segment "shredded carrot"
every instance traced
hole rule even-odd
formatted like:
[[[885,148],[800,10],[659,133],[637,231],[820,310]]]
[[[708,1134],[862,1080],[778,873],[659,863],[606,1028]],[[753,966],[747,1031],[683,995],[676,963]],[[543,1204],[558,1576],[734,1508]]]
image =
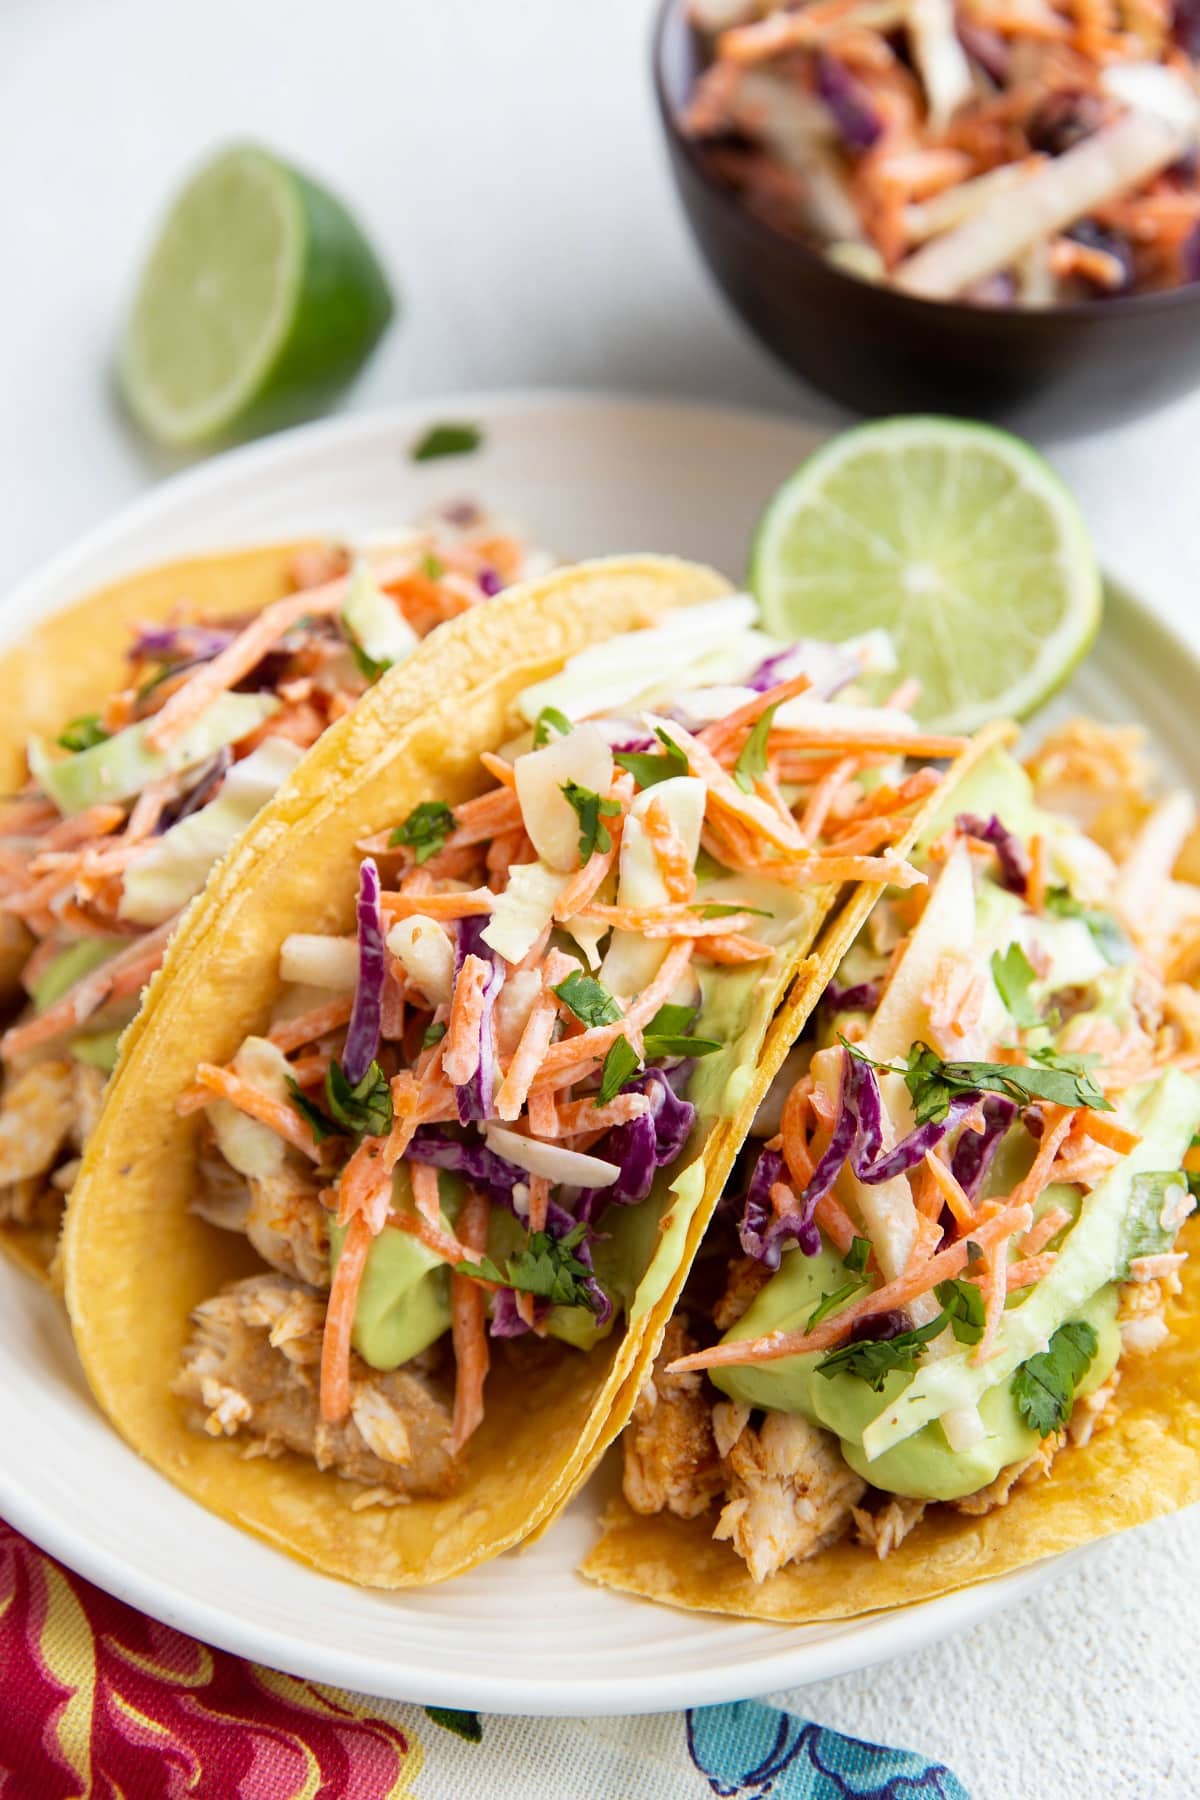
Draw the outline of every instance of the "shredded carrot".
[[[314,1140],[311,1127],[291,1105],[263,1092],[240,1076],[231,1068],[224,1068],[208,1063],[201,1063],[196,1070],[196,1083],[209,1090],[211,1097],[223,1099],[250,1117],[265,1125],[312,1160],[319,1161],[322,1153]]]
[[[455,1273],[451,1277],[451,1329],[456,1368],[454,1407],[450,1446],[456,1455],[483,1421],[484,1409],[484,1385],[490,1364],[486,1330],[486,1294],[472,1278]],[[458,1217],[458,1234],[475,1259],[486,1250],[490,1204],[485,1194],[469,1187]]]
[[[701,742],[718,758],[727,753],[733,745],[746,738],[765,712],[808,691],[812,687],[811,676],[801,673],[756,694],[754,698],[705,727],[698,735]]]
[[[43,1013],[10,1028],[0,1039],[0,1054],[7,1060],[76,1030],[104,1004],[136,995],[159,967],[176,920],[171,919],[132,943],[82,979]]]
[[[1112,1115],[1099,1113],[1088,1109],[1075,1113],[1075,1129],[1082,1135],[1123,1155],[1132,1151],[1141,1141],[1139,1134],[1120,1124]]]
[[[415,912],[439,919],[455,919],[491,913],[495,897],[487,887],[466,890],[455,890],[441,893],[384,891],[381,896],[381,905],[386,916],[393,920],[412,916]]]
[[[955,736],[887,731],[881,726],[876,730],[830,724],[806,728],[780,727],[778,733],[778,748],[782,753],[826,748],[843,752],[878,752],[930,759],[952,758],[962,754],[970,740]]]
[[[1045,1106],[1043,1110],[1044,1128],[1033,1162],[1026,1176],[1016,1186],[1009,1197],[1009,1205],[1025,1203],[1032,1205],[1053,1178],[1053,1164],[1060,1148],[1072,1128],[1073,1116],[1071,1109]]]
[[[515,772],[513,764],[489,751],[485,751],[480,754],[480,761],[485,770],[490,774],[505,788],[515,791]]]
[[[897,785],[883,784],[870,793],[850,812],[843,815],[840,822],[843,827],[867,819],[905,809],[915,801],[925,797],[938,786],[942,778],[938,771],[929,767],[923,767]]]
[[[557,1111],[553,1091],[546,1089],[528,1094],[527,1107],[528,1126],[531,1135],[540,1138],[552,1138],[557,1130]]]
[[[652,939],[719,937],[752,924],[754,916],[751,912],[739,912],[707,920],[685,907],[671,906],[638,908],[593,902],[576,912],[575,916],[589,922],[602,923]]]
[[[775,953],[771,946],[739,933],[704,938],[696,941],[696,954],[699,959],[723,965],[736,965],[771,959]]]
[[[794,821],[789,816],[781,817],[776,809],[760,796],[743,793],[705,744],[677,723],[667,720],[655,721],[685,755],[690,771],[704,782],[708,792],[708,805],[715,807],[723,815],[730,815],[754,829],[770,844],[787,855],[803,854],[806,848]]]
[[[1027,1258],[1035,1255],[1072,1221],[1072,1215],[1063,1207],[1053,1207],[1046,1211],[1023,1236],[1020,1246],[1021,1255]]]
[[[333,1052],[314,1052],[291,1063],[291,1077],[302,1087],[308,1087],[324,1080],[333,1059]]]
[[[1032,1213],[1028,1205],[1008,1205],[990,1219],[972,1228],[970,1239],[963,1238],[929,1258],[921,1268],[852,1301],[835,1316],[819,1323],[812,1331],[773,1332],[758,1339],[719,1344],[671,1363],[669,1374],[716,1366],[750,1364],[827,1349],[843,1341],[860,1319],[906,1305],[944,1280],[956,1277],[968,1263],[968,1241],[976,1243],[984,1253],[994,1243],[1028,1226]]]
[[[559,1105],[555,1110],[555,1127],[550,1136],[556,1138],[571,1137],[583,1133],[597,1132],[601,1134],[608,1129],[644,1115],[651,1110],[651,1103],[646,1095],[639,1093],[618,1094],[612,1101],[600,1106],[590,1094],[581,1099]]]
[[[792,1180],[802,1192],[811,1181],[815,1165],[807,1142],[807,1128],[810,1105],[810,1091],[803,1083],[796,1083],[790,1091],[785,1102],[781,1119],[781,1145],[785,1163]]]
[[[923,1165],[934,1183],[941,1197],[949,1207],[960,1228],[967,1229],[973,1225],[976,1214],[975,1207],[947,1164],[933,1152],[926,1152]]]
[[[1035,833],[1030,840],[1030,871],[1027,883],[1026,896],[1027,904],[1033,912],[1039,915],[1044,912],[1047,888],[1046,865],[1046,846],[1042,833]]]
[[[1011,1292],[1033,1285],[1044,1278],[1054,1266],[1057,1258],[1055,1252],[1045,1252],[1039,1255],[1008,1263],[1005,1273],[1005,1292]]]
[[[529,1094],[531,1085],[548,1051],[558,1016],[558,1001],[551,991],[544,989],[535,1000],[521,1033],[517,1046],[495,1096],[496,1113],[501,1120],[512,1121],[517,1118]]]
[[[800,829],[805,842],[812,847],[817,843],[835,800],[858,768],[858,758],[846,757],[837,761],[820,778],[810,794],[800,820]]]
[[[544,1176],[532,1174],[529,1177],[529,1230],[531,1234],[545,1229],[549,1201],[550,1181]]]
[[[348,1023],[353,1005],[353,997],[346,995],[327,1002],[299,1016],[282,1021],[271,1027],[267,1035],[272,1043],[285,1054],[289,1053],[317,1040]]]
[[[414,1204],[418,1214],[430,1225],[441,1231],[442,1223],[438,1172],[433,1165],[412,1161],[408,1166]],[[463,1242],[468,1241],[463,1233]]]
[[[350,1408],[350,1369],[351,1341],[357,1298],[372,1238],[369,1228],[362,1216],[357,1216],[349,1223],[334,1270],[327,1307],[322,1343],[320,1371],[320,1408],[322,1420],[336,1424],[346,1417]]]
[[[603,850],[597,847],[578,871],[572,875],[560,892],[555,902],[553,916],[556,921],[562,922],[578,914],[591,901],[612,868],[619,853],[625,823],[625,810],[632,795],[633,785],[632,778],[626,775],[612,785],[607,798],[620,806],[621,811],[607,820],[609,847]]]
[[[661,799],[655,795],[647,804],[641,822],[652,849],[665,888],[671,901],[687,903],[693,898],[696,888],[696,878],[693,858]]]
[[[443,1046],[442,1069],[447,1079],[455,1086],[463,1086],[472,1079],[479,1067],[481,1054],[480,1025],[484,1009],[484,993],[492,974],[491,963],[476,955],[470,953],[462,963],[454,987],[448,1024]]]
[[[693,948],[691,940],[683,940],[672,945],[653,980],[645,987],[620,1020],[613,1024],[594,1027],[550,1046],[532,1086],[536,1088],[556,1088],[578,1079],[581,1071],[602,1058],[618,1037],[626,1037],[640,1048],[640,1033],[675,989],[691,959]]]
[[[817,1202],[814,1212],[815,1221],[828,1238],[843,1255],[850,1250],[856,1236],[860,1235],[853,1222],[831,1192]]]
[[[473,1259],[465,1244],[418,1214],[401,1207],[389,1212],[384,1222],[387,1229],[396,1229],[416,1238],[419,1242],[443,1260],[452,1265]]]

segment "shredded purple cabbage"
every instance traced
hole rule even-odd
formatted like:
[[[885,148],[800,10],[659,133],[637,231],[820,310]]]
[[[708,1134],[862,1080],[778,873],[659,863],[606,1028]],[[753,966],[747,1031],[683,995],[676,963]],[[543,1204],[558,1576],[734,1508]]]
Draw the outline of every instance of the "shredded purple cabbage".
[[[421,1126],[416,1131],[405,1154],[408,1160],[425,1163],[460,1174],[475,1185],[485,1190],[492,1201],[513,1210],[512,1191],[515,1185],[527,1182],[527,1173],[477,1140],[461,1140],[439,1126]]]
[[[899,1309],[890,1309],[861,1317],[855,1321],[847,1335],[847,1342],[875,1342],[888,1341],[913,1329],[909,1313]]]
[[[844,1050],[839,1109],[830,1140],[792,1214],[776,1217],[769,1189],[782,1178],[783,1160],[778,1151],[762,1151],[746,1192],[739,1235],[743,1251],[773,1269],[778,1267],[784,1240],[794,1237],[805,1255],[817,1255],[822,1241],[814,1217],[816,1206],[831,1190],[847,1162],[859,1181],[876,1186],[906,1173],[953,1130],[980,1099],[978,1092],[952,1097],[945,1119],[920,1124],[887,1152],[883,1152],[883,1103],[875,1071],[871,1065]],[[984,1100],[985,1133],[966,1133],[956,1146],[954,1173],[970,1194],[979,1186],[1017,1109],[1011,1101],[998,1096]],[[960,1156],[975,1189],[958,1174]]]
[[[995,813],[987,820],[977,815],[963,813],[957,816],[956,827],[960,833],[987,844],[996,850],[999,861],[1003,886],[1010,891],[1022,895],[1026,894],[1031,867],[1029,856],[1023,844],[1001,821]]]
[[[485,566],[478,571],[476,577],[477,583],[483,593],[487,597],[493,597],[500,592],[504,584],[499,574],[495,569]]]
[[[137,630],[132,649],[134,655],[165,661],[185,660],[189,662],[202,662],[212,660],[234,640],[235,631],[210,628],[194,624],[183,624],[174,626],[142,626]]]
[[[522,1316],[518,1309],[516,1290],[501,1286],[492,1295],[492,1313],[489,1325],[489,1335],[495,1338],[512,1338],[524,1335],[533,1328]],[[539,1324],[551,1309],[550,1303],[539,1296],[534,1302],[534,1318]]]
[[[192,786],[174,801],[165,807],[155,828],[155,835],[160,835],[181,820],[196,812],[215,796],[233,762],[233,754],[231,746],[224,746],[210,760]]]
[[[1003,1139],[1013,1122],[1017,1108],[1012,1100],[999,1094],[984,1097],[982,1109],[985,1129],[981,1132],[965,1131],[960,1134],[951,1161],[951,1172],[969,1198],[975,1200],[979,1194]]]
[[[879,1005],[882,994],[882,979],[876,979],[841,988],[834,982],[829,983],[823,995],[825,1004],[833,1011],[860,1010],[873,1012]]]
[[[609,1187],[584,1190],[580,1195],[575,1216],[590,1221],[606,1204],[637,1204],[649,1194],[657,1170],[674,1163],[686,1145],[695,1117],[695,1107],[676,1093],[668,1073],[658,1068],[649,1068],[625,1084],[621,1091],[644,1093],[651,1101],[651,1111],[610,1129],[594,1150],[595,1155],[619,1166],[621,1173],[617,1181]]]
[[[994,82],[1003,87],[1008,83],[1012,65],[1012,52],[1008,43],[999,33],[973,23],[959,14],[956,23],[957,35],[967,53]]]
[[[796,644],[774,653],[759,664],[755,670],[746,678],[745,685],[759,692],[765,692],[802,671],[804,659],[803,645]]]
[[[455,973],[457,977],[467,956],[473,954],[488,962],[492,971],[483,992],[483,1003],[479,1022],[480,1050],[478,1066],[470,1081],[455,1089],[459,1119],[463,1123],[480,1122],[492,1117],[497,1068],[494,1023],[495,1001],[506,977],[504,965],[483,940],[482,933],[489,921],[486,914],[461,919],[458,926]]]
[[[1190,282],[1200,281],[1200,224],[1194,227],[1185,240],[1181,248],[1181,258],[1186,280]]]
[[[831,114],[844,143],[851,151],[866,151],[876,144],[883,132],[883,123],[864,84],[842,63],[823,51],[817,58],[816,73],[816,91]]]
[[[386,975],[386,956],[378,870],[373,858],[366,857],[360,867],[360,881],[357,905],[358,973],[352,1012],[344,1047],[342,1065],[347,1081],[353,1086],[364,1078],[378,1051],[381,1026],[383,992]]]

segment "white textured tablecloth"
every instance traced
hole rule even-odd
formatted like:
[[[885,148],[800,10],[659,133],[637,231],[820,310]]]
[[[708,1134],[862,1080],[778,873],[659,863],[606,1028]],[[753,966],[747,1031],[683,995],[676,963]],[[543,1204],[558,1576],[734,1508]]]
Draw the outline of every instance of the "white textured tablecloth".
[[[156,212],[188,164],[228,138],[259,138],[311,167],[354,200],[402,286],[405,313],[349,403],[366,409],[408,396],[479,387],[565,385],[704,396],[837,421],[835,411],[789,381],[757,350],[709,288],[674,207],[650,103],[647,0],[196,0],[4,0],[0,7],[0,379],[4,456],[0,582],[16,577],[162,474],[125,429],[107,395],[106,371],[128,283]],[[796,1706],[839,1729],[943,1756],[980,1800],[1167,1800],[1200,1794],[1200,1719],[1195,1675],[1200,1606],[1200,1513],[1148,1528],[1080,1559],[1031,1600],[969,1633],[896,1664],[807,1689]],[[1115,433],[1054,448],[1055,460],[1080,493],[1106,562],[1200,644],[1194,589],[1200,529],[1200,398]]]

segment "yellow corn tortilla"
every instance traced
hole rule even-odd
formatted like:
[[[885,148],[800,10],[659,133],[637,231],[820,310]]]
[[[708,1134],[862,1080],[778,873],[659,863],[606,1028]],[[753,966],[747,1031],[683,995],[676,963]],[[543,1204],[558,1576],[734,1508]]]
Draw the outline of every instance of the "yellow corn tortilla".
[[[831,963],[807,954],[839,893],[815,889],[805,928],[764,978],[766,1048],[730,1115],[714,1125],[660,1221],[659,1243],[632,1303],[628,1325],[587,1356],[550,1345],[538,1373],[517,1375],[498,1355],[488,1380],[485,1422],[471,1444],[462,1486],[452,1497],[352,1513],[357,1487],[294,1456],[247,1459],[237,1441],[216,1441],[188,1428],[170,1389],[196,1304],[260,1264],[244,1242],[189,1213],[196,1123],[177,1116],[176,1103],[201,1061],[226,1062],[248,1031],[263,1029],[278,988],[278,949],[292,930],[343,932],[351,923],[357,886],[356,841],[395,822],[424,798],[459,802],[482,786],[479,753],[503,744],[520,726],[517,697],[591,642],[657,621],[666,610],[727,591],[722,578],[695,566],[647,556],[583,565],[513,591],[443,628],[325,735],[224,863],[184,921],[125,1041],[106,1110],[74,1190],[64,1237],[66,1296],[82,1361],[96,1396],[123,1435],[154,1465],[204,1505],[322,1571],[369,1586],[400,1587],[446,1579],[545,1529],[625,1422],[691,1258],[768,1082],[786,1050],[795,1005],[813,1005]],[[838,918],[859,917],[877,889],[852,897]]]
[[[184,604],[190,616],[216,618],[253,613],[291,591],[290,568],[297,553],[316,547],[314,539],[262,546],[226,554],[190,558],[147,569],[116,581],[50,616],[0,652],[0,690],[6,700],[0,726],[0,794],[16,793],[27,782],[26,742],[34,734],[54,740],[71,719],[97,710],[128,682],[128,651],[137,624],[163,622]],[[36,1278],[48,1283],[57,1240],[56,1229],[0,1222],[0,1248]],[[14,1012],[24,999],[19,982],[32,940],[11,915],[0,915],[0,1012]]]
[[[1046,1476],[1015,1488],[1008,1503],[979,1518],[939,1505],[881,1563],[868,1547],[843,1541],[757,1585],[730,1544],[712,1540],[715,1512],[688,1522],[668,1515],[638,1516],[620,1499],[610,1509],[603,1534],[582,1565],[582,1574],[608,1588],[688,1609],[784,1623],[806,1623],[850,1617],[918,1602],[1005,1574],[1200,1500],[1200,1221],[1193,1219],[1181,1234],[1181,1246],[1193,1252],[1182,1271],[1183,1291],[1166,1306],[1171,1337],[1150,1355],[1124,1357],[1115,1398],[1116,1423],[1098,1428],[1088,1445],[1060,1450]]]

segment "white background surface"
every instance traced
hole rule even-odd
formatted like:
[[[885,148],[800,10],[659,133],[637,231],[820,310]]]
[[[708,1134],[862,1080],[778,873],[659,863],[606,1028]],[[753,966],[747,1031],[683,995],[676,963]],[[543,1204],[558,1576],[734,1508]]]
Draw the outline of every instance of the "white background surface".
[[[4,234],[0,327],[4,461],[0,581],[10,581],[163,474],[126,431],[108,399],[107,364],[135,261],[166,195],[189,163],[229,137],[256,137],[303,162],[353,199],[402,289],[403,316],[350,401],[357,408],[466,387],[568,384],[726,399],[832,420],[835,414],[761,356],[709,289],[673,207],[645,73],[650,0],[209,0],[182,8],[153,0],[4,0],[0,7],[0,213]],[[944,1757],[980,1800],[1174,1797],[1200,1794],[1200,1717],[1193,1675],[1200,1610],[1200,1519],[1154,1526],[1079,1561],[1039,1596],[974,1632],[895,1665],[808,1689],[792,1703],[828,1724]],[[1108,563],[1200,642],[1193,598],[1200,401],[1187,401],[1123,431],[1055,448],[1055,460],[1077,488]],[[553,543],[554,520],[534,522]]]

